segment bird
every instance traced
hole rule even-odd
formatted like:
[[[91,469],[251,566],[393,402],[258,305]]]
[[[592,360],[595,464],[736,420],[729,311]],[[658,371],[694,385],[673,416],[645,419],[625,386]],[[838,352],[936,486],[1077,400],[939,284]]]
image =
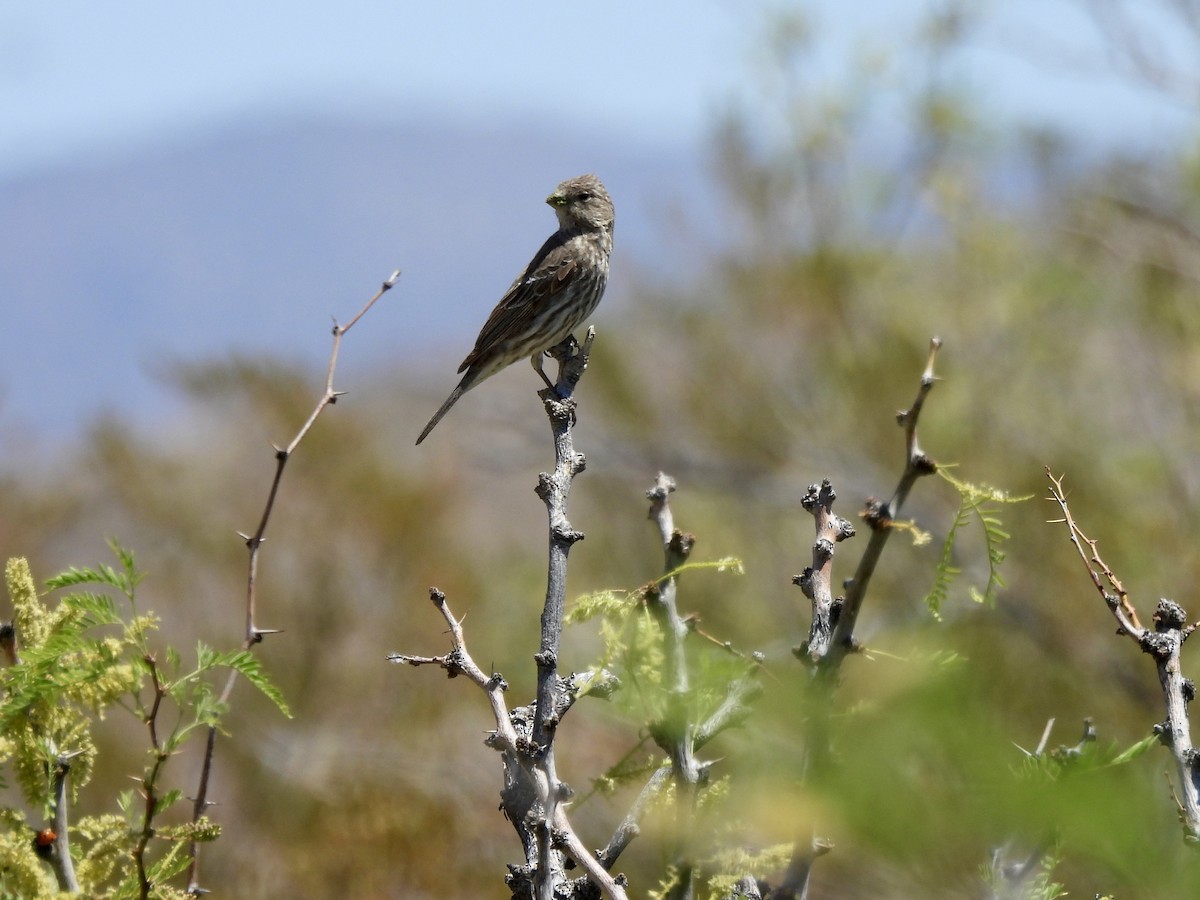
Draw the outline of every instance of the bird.
[[[465,392],[518,360],[527,356],[547,387],[555,387],[542,368],[544,353],[568,338],[595,310],[607,285],[614,224],[614,209],[610,196],[597,175],[589,174],[562,181],[546,200],[556,213],[559,229],[548,238],[494,308],[482,328],[472,349],[457,370],[463,377],[417,438],[418,446]]]

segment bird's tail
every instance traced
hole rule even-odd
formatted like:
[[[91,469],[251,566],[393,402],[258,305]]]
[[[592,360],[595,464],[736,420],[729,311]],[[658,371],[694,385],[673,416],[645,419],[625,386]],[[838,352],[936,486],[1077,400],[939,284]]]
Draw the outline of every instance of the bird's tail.
[[[433,416],[419,436],[416,441],[417,446],[421,443],[450,409],[467,390],[465,386],[466,378],[456,386],[447,399]]]

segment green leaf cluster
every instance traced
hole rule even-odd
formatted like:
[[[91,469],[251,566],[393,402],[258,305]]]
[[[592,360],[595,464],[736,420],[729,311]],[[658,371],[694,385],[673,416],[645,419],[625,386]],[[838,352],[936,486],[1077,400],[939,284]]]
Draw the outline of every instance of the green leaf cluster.
[[[969,592],[971,599],[980,604],[993,605],[998,591],[1006,585],[999,569],[1005,558],[1004,544],[1009,540],[1010,534],[1004,530],[996,511],[1003,505],[1024,502],[1029,496],[1015,497],[997,488],[960,481],[949,474],[943,467],[937,473],[955,488],[959,496],[960,505],[943,543],[934,576],[934,582],[924,602],[934,617],[939,617],[942,606],[947,600],[951,586],[963,571],[954,562],[956,545],[961,531],[973,521],[979,522],[985,544],[988,567],[987,578],[983,589],[971,585]]]
[[[159,618],[138,609],[136,591],[144,576],[130,551],[112,543],[116,563],[69,569],[46,581],[51,592],[60,592],[55,603],[39,593],[27,560],[11,559],[6,566],[6,581],[13,608],[13,659],[0,675],[0,772],[12,772],[26,805],[48,822],[55,817],[55,772],[66,763],[67,776],[71,848],[81,889],[88,897],[142,897],[140,863],[156,897],[184,897],[186,892],[168,886],[188,866],[190,843],[217,839],[219,828],[207,818],[161,821],[184,796],[183,790],[165,787],[167,764],[193,735],[219,725],[225,709],[214,689],[214,676],[227,669],[241,674],[288,716],[287,704],[253,655],[243,650],[222,653],[197,643],[194,664],[185,666],[179,652],[171,646],[160,651],[152,645]],[[90,781],[100,749],[93,734],[97,723],[114,711],[125,713],[146,730],[148,739],[136,790],[123,791],[115,800],[116,812],[71,816],[81,788]],[[19,807],[0,807],[0,896],[53,897],[57,888],[33,849],[34,826]]]

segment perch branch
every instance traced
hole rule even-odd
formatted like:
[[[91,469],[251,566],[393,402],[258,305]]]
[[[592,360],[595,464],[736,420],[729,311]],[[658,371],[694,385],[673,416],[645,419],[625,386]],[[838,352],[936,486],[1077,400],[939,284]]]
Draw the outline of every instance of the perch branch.
[[[522,843],[526,864],[509,867],[508,881],[514,895],[530,893],[539,900],[595,896],[596,889],[611,900],[626,900],[623,877],[614,877],[584,845],[571,826],[564,804],[572,790],[557,777],[553,747],[556,728],[584,685],[601,697],[614,690],[614,678],[604,671],[563,679],[558,675],[558,657],[566,597],[567,558],[571,547],[584,536],[572,528],[565,513],[572,479],[585,468],[585,457],[574,450],[572,430],[576,420],[573,392],[586,367],[595,332],[590,328],[582,346],[571,337],[547,352],[560,363],[556,386],[539,392],[550,422],[555,448],[555,471],[540,474],[536,491],[547,507],[549,534],[546,595],[541,618],[540,647],[535,657],[538,673],[536,701],[530,706],[508,710],[503,700],[504,680],[498,675],[486,676],[467,652],[460,624],[450,613],[441,592],[431,588],[431,595],[450,626],[452,650],[444,656],[428,657],[394,654],[389,659],[410,665],[439,665],[452,677],[463,674],[487,693],[497,728],[485,743],[502,753],[505,785],[501,791],[502,807]],[[587,874],[585,879],[569,884],[565,876],[569,858]]]

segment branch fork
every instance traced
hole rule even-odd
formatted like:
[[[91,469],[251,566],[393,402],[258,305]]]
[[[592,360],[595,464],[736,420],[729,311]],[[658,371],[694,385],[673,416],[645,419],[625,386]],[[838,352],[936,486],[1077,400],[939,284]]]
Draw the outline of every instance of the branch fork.
[[[1180,653],[1183,644],[1197,627],[1189,623],[1186,611],[1178,603],[1164,598],[1159,600],[1152,617],[1153,629],[1144,628],[1123,584],[1101,557],[1095,540],[1087,537],[1072,516],[1063,486],[1063,476],[1055,477],[1047,467],[1045,471],[1051,486],[1050,500],[1056,504],[1062,515],[1051,523],[1065,525],[1071,542],[1084,565],[1090,579],[1118,626],[1118,634],[1129,637],[1139,648],[1154,659],[1167,713],[1166,719],[1153,727],[1174,758],[1180,791],[1175,797],[1188,841],[1200,842],[1200,754],[1192,744],[1188,706],[1195,696],[1195,684],[1182,673]]]

